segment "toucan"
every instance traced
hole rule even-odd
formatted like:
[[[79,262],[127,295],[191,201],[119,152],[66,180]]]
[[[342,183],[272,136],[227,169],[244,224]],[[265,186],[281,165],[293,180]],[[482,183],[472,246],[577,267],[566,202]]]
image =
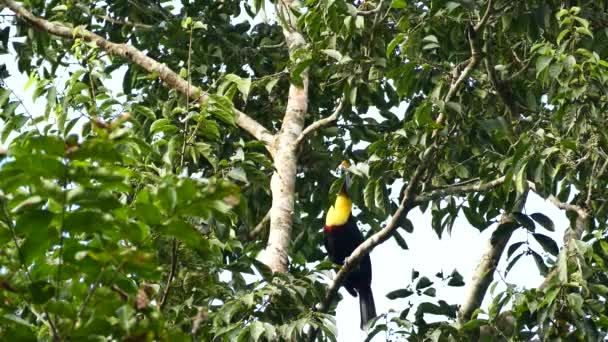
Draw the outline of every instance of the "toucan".
[[[344,174],[344,182],[336,198],[334,205],[328,209],[324,228],[324,244],[328,254],[329,259],[334,263],[343,265],[344,261],[364,240],[363,235],[358,228],[355,220],[352,215],[352,201],[349,196],[350,178],[348,172],[349,162],[343,161],[339,166],[338,171],[340,175]],[[360,309],[360,324],[361,330],[365,328],[369,320],[376,317],[376,312],[374,300],[371,288],[372,270],[370,256],[366,254],[352,270],[347,276],[343,284],[346,289],[352,296],[359,297]]]

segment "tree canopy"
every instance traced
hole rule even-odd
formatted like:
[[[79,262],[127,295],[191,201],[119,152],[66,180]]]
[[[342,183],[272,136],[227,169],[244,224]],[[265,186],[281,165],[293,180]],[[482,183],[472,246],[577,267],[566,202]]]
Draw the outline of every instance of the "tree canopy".
[[[478,246],[481,263],[459,267],[476,270],[472,279],[465,279],[456,271],[445,278],[449,286],[466,286],[465,298],[436,298],[430,279],[414,274],[410,285],[397,284],[387,296],[394,299],[420,294],[425,301],[383,314],[369,326],[369,339],[383,331],[390,340],[432,341],[507,340],[602,340],[608,333],[607,151],[608,9],[601,1],[421,0],[304,0],[198,1],[121,0],[0,0],[5,20],[0,31],[0,51],[10,58],[0,71],[0,139],[6,147],[0,148],[0,340],[81,340],[85,339],[238,341],[261,340],[336,340],[335,313],[341,281],[363,255],[393,238],[406,254],[412,231],[426,228],[447,239],[457,217],[464,216],[473,230],[493,230],[487,245]],[[322,245],[323,218],[342,183],[330,173],[343,159],[352,160],[352,197],[359,210],[356,219],[368,238],[339,269],[327,261]],[[536,288],[524,290],[513,283],[482,308],[503,253],[508,255],[507,273],[521,259],[533,259],[545,281]],[[556,227],[547,214],[523,210],[532,191],[567,213],[570,223],[561,243],[546,235]],[[12,88],[5,81],[13,72],[27,78],[37,110],[26,107],[21,90]],[[419,226],[407,217],[416,208],[432,216],[432,227]],[[527,230],[527,241],[509,241],[515,230]]]

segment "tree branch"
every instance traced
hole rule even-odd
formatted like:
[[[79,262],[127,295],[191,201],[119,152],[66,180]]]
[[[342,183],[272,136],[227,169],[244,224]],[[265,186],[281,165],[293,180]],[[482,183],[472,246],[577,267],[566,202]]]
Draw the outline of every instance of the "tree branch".
[[[151,25],[133,22],[130,21],[125,19],[126,20],[121,20],[115,19],[107,15],[105,15],[95,14],[94,16],[99,19],[118,25],[129,26],[141,29],[148,31],[149,30],[155,29],[155,27]]]
[[[563,202],[553,195],[549,195],[546,199],[550,202],[555,206],[560,209],[568,211],[572,211],[576,213],[580,216],[587,216],[588,214],[586,210],[582,207],[578,205]],[[528,187],[534,191],[538,193],[536,190],[536,185],[532,182],[528,180]]]
[[[505,175],[499,178],[486,183],[479,182],[475,184],[459,185],[454,185],[445,187],[441,189],[437,189],[427,193],[423,193],[417,196],[413,203],[414,206],[421,204],[428,201],[446,197],[446,196],[461,195],[474,192],[484,192],[492,189],[504,183],[505,179]]]
[[[383,0],[374,8],[369,10],[357,10],[357,15],[362,16],[369,16],[374,15],[379,12],[380,12],[381,9],[383,4]]]
[[[178,244],[177,239],[173,238],[171,256],[171,266],[167,281],[161,299],[159,303],[159,309],[162,310],[166,303],[170,291],[171,285],[177,269],[177,264],[178,260],[177,256],[178,248]]]
[[[254,229],[249,232],[248,236],[249,240],[252,240],[256,238],[262,231],[266,225],[270,220],[270,210],[268,210],[268,211],[263,218],[256,226]]]
[[[484,27],[488,20],[493,8],[493,0],[488,0],[486,10],[482,18],[479,22],[474,28],[474,32],[478,32]]]
[[[314,122],[305,128],[299,136],[295,143],[298,147],[306,137],[316,131],[327,126],[333,122],[337,120],[340,111],[342,110],[344,101],[342,99],[336,108],[333,113],[329,116],[325,118],[320,119]]]
[[[131,45],[114,43],[109,41],[102,37],[81,27],[72,28],[58,23],[54,23],[44,19],[37,17],[23,7],[19,5],[13,0],[0,0],[4,4],[14,12],[17,17],[29,23],[40,30],[59,37],[72,40],[76,38],[80,38],[94,43],[101,49],[111,54],[122,57],[140,66],[151,73],[155,73],[170,87],[185,95],[191,99],[195,99],[201,103],[205,103],[208,99],[208,94],[202,91],[197,87],[191,85],[184,79],[165,65],[149,57],[144,53]],[[237,125],[249,133],[257,139],[264,142],[272,155],[272,144],[274,137],[270,132],[257,121],[241,111],[235,109],[235,120]]]
[[[494,274],[504,250],[510,239],[512,232],[501,234],[498,238],[495,234],[496,230],[487,242],[483,255],[465,291],[464,300],[458,312],[458,321],[460,326],[470,320],[474,311],[480,307],[488,289],[494,278]],[[505,213],[500,220],[499,226],[514,221],[512,215]],[[523,207],[523,200],[521,205]]]

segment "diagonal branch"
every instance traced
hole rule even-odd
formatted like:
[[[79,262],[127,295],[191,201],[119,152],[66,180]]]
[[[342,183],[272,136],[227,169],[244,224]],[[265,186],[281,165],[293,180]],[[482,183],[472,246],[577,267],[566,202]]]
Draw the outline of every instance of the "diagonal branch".
[[[576,213],[580,216],[587,216],[588,214],[586,210],[582,207],[578,205],[563,202],[553,195],[549,195],[546,199],[550,202],[555,206],[560,209],[568,211],[572,211]],[[536,192],[536,186],[534,182],[527,181],[529,188]]]
[[[428,201],[437,199],[442,198],[447,196],[460,195],[476,192],[484,192],[492,189],[504,183],[505,179],[505,175],[496,179],[486,183],[479,182],[474,184],[460,185],[453,186],[448,186],[444,188],[431,191],[427,193],[423,193],[417,196],[413,203],[414,205],[418,205]]]
[[[486,10],[483,16],[479,22],[474,28],[474,32],[478,32],[484,27],[488,20],[493,8],[493,0],[488,0]]]
[[[168,86],[189,97],[203,103],[209,99],[208,94],[202,91],[197,87],[193,86],[164,64],[161,63],[149,57],[144,53],[131,45],[114,43],[96,34],[81,27],[72,28],[62,24],[52,22],[36,16],[23,7],[19,5],[13,0],[0,0],[0,1],[14,12],[16,16],[40,30],[55,36],[72,40],[78,37],[86,41],[95,43],[101,49],[111,54],[122,57],[138,65],[152,73],[156,73]],[[257,121],[241,111],[235,109],[235,120],[238,126],[245,130],[257,139],[264,142],[272,153],[272,149],[271,145],[274,139],[273,135]]]
[[[488,289],[494,278],[494,274],[504,250],[510,239],[513,231],[502,234],[497,234],[499,228],[497,228],[487,242],[484,252],[481,259],[474,272],[471,280],[467,285],[463,302],[458,312],[458,320],[459,324],[463,324],[470,320],[474,311],[480,307],[486,294]],[[510,213],[504,213],[501,218],[498,227],[513,221],[515,220]],[[524,201],[522,198],[515,211],[521,211]]]
[[[344,102],[345,101],[341,100],[336,108],[333,113],[329,116],[318,120],[314,122],[305,128],[299,136],[296,141],[296,146],[299,146],[306,137],[316,131],[329,125],[337,120],[340,111],[342,110]]]
[[[269,209],[268,211],[263,218],[256,226],[255,228],[248,233],[248,239],[250,240],[254,240],[262,231],[266,225],[270,220],[270,215],[271,211]]]

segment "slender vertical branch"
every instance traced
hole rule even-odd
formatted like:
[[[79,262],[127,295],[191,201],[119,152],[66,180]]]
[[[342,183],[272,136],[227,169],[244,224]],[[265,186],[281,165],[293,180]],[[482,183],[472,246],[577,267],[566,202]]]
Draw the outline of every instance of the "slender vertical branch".
[[[178,242],[174,237],[172,241],[171,260],[171,266],[169,274],[166,283],[161,299],[159,303],[159,309],[162,310],[166,304],[171,287],[171,284],[177,270],[178,252]]]

